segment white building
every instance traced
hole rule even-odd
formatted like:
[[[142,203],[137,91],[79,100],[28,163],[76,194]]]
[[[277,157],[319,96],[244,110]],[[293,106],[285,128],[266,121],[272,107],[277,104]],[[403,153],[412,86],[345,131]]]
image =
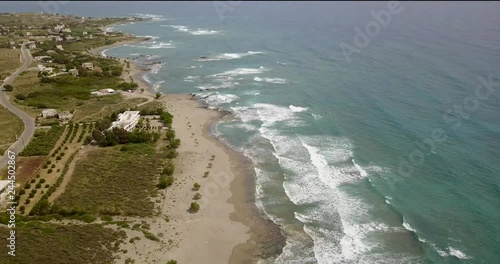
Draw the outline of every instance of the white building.
[[[140,118],[140,111],[125,111],[125,112],[118,115],[118,120],[113,122],[110,128],[108,129],[111,129],[115,127],[119,127],[125,129],[126,131],[130,131],[135,127],[138,122]]]
[[[44,109],[46,110],[42,110],[42,117],[46,117],[45,118],[49,117],[53,117],[57,115],[57,111],[54,109]]]
[[[89,70],[93,70],[94,66],[93,68],[93,63],[89,62],[86,62],[81,64],[82,68],[89,69]]]
[[[63,50],[64,50],[62,46],[63,45],[56,45],[56,49]]]

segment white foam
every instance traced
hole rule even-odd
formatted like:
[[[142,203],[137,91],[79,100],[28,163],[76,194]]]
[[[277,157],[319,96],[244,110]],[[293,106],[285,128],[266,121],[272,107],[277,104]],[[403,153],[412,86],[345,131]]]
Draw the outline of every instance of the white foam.
[[[239,84],[238,82],[234,82],[227,81],[217,84],[207,85],[203,85],[195,86],[198,88],[202,90],[208,90],[233,88],[234,86]]]
[[[406,222],[406,220],[403,216],[403,222],[402,226],[406,229],[411,232],[416,233],[416,229],[412,228],[408,222]]]
[[[352,159],[352,162],[356,169],[360,172],[361,176],[365,177],[368,176],[368,173],[360,166],[356,163],[354,159]]]
[[[460,259],[471,259],[471,257],[467,255],[463,252],[450,246],[448,247],[449,253],[450,255]]]
[[[156,82],[153,86],[153,90],[157,92],[160,87],[161,84],[165,82],[166,81],[160,81]]]
[[[236,68],[236,69],[216,74],[210,75],[213,77],[223,77],[227,76],[232,77],[230,76],[248,75],[253,75],[262,73],[266,70],[263,68]]]
[[[195,59],[198,61],[213,61],[228,60],[239,59],[247,56],[259,54],[262,54],[262,52],[258,51],[249,51],[245,53],[225,53],[219,54],[213,57],[205,58],[201,58]]]
[[[317,114],[311,114],[314,118],[316,120],[322,119],[323,117],[321,115]]]
[[[175,29],[179,32],[184,32],[189,33],[192,35],[211,35],[220,33],[220,31],[213,30],[209,29],[200,28],[194,29],[190,29],[189,27],[181,25],[171,25],[169,26]]]
[[[304,112],[308,110],[308,108],[306,107],[300,107],[292,105],[289,105],[290,110],[293,112]]]
[[[190,82],[199,81],[201,77],[199,76],[188,76],[184,78],[185,83],[186,82]]]
[[[217,92],[207,96],[207,97],[203,99],[205,102],[211,106],[220,106],[221,104],[225,104],[233,102],[239,99],[239,97],[235,95],[231,94],[221,94]],[[203,94],[199,96],[204,96]]]
[[[257,82],[262,82],[278,84],[285,84],[287,83],[286,79],[280,78],[266,78],[254,77],[254,79],[253,80]]]

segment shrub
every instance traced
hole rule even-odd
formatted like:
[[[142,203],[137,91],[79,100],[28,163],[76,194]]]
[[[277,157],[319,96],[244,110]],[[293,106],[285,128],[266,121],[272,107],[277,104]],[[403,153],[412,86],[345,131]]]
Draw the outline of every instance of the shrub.
[[[198,191],[200,189],[201,185],[197,183],[194,183],[193,186],[193,190]]]
[[[53,164],[52,163],[51,168],[55,168],[56,166],[57,165]]]
[[[173,174],[175,167],[172,161],[168,161],[166,165],[164,166],[163,171],[162,173],[169,176]]]
[[[198,200],[201,199],[202,194],[201,196],[201,194],[197,192],[197,194],[196,192],[193,198],[194,200]]]
[[[14,89],[12,85],[8,84],[6,85],[4,85],[5,92],[6,91],[10,91],[8,92],[13,91],[13,89]]]
[[[29,193],[28,198],[33,198],[34,197],[34,193]]]
[[[33,179],[29,182],[31,183],[35,183],[36,181],[36,179]]]
[[[50,186],[51,185],[47,184],[46,183],[45,188],[49,188]]]
[[[18,194],[21,195],[25,194],[25,190],[23,189],[21,189]]]
[[[164,189],[172,185],[174,181],[174,178],[171,176],[167,176],[163,175],[160,177],[160,181],[158,185],[158,186],[160,189]]]
[[[112,217],[108,215],[103,215],[105,216],[101,216],[101,220],[106,221],[111,221],[114,219]]]
[[[30,189],[31,188],[31,184],[27,183],[24,187],[24,189]]]
[[[200,205],[196,202],[192,202],[190,206],[189,210],[191,213],[195,213],[199,211],[200,207]]]
[[[175,260],[170,260],[166,263],[169,264],[177,264],[177,261]]]
[[[40,179],[39,183],[43,184],[43,182],[44,184],[46,180],[42,178],[43,179]]]
[[[25,204],[29,204],[30,203],[30,199],[26,199]]]
[[[209,171],[205,171],[203,176],[204,178],[208,177],[209,173]]]
[[[181,142],[180,139],[174,139],[170,141],[170,147],[174,149],[177,149],[180,145]]]
[[[52,173],[53,170],[52,169],[48,169],[47,173],[48,171],[48,173]]]
[[[41,188],[43,186],[39,183],[37,183],[35,187],[37,189]]]

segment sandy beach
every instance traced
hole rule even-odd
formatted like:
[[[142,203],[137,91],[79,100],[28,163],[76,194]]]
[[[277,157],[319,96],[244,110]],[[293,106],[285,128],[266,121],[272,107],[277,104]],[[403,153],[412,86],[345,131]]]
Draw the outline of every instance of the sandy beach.
[[[174,259],[181,263],[256,263],[259,259],[273,257],[280,253],[285,243],[279,227],[262,215],[254,204],[254,172],[250,161],[241,154],[229,148],[215,137],[211,132],[213,127],[224,118],[232,118],[232,115],[209,109],[201,105],[191,94],[167,94],[160,99],[168,111],[174,115],[173,127],[181,143],[175,163],[174,184],[162,192],[161,198],[156,199],[158,215],[149,219],[134,219],[139,222],[146,222],[150,227],[149,232],[158,236],[161,241],[155,241],[144,239],[120,246],[126,253],[121,253],[117,263],[122,263],[126,258],[135,259],[137,263],[163,263],[167,260]],[[130,68],[125,67],[122,78],[128,81],[132,79],[139,84],[139,88],[135,93],[122,92],[127,98],[144,97],[152,102],[155,93],[150,84],[143,80],[142,75],[146,72],[130,61]],[[197,201],[201,207],[198,213],[190,213],[188,209],[196,192],[203,196]],[[126,230],[128,237],[132,238],[140,235],[139,231]],[[90,51],[99,56],[102,51],[112,46],[106,46]],[[192,190],[194,183],[199,183],[202,187],[197,191]],[[114,43],[114,47],[125,43]],[[209,176],[203,177],[207,171]],[[142,87],[145,92],[140,92]]]

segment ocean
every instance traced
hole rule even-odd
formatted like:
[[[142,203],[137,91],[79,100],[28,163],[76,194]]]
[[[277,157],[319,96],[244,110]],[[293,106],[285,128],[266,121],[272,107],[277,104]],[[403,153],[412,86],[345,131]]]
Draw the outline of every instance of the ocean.
[[[231,111],[237,118],[233,121],[220,123],[214,131],[223,141],[251,159],[255,168],[256,203],[271,220],[280,225],[286,238],[286,245],[281,255],[268,263],[500,263],[500,152],[497,148],[500,142],[500,4],[491,2],[477,3],[401,3],[384,27],[373,15],[389,9],[387,2],[367,3],[250,3],[235,1],[188,4],[144,3],[93,3],[82,9],[83,3],[67,4],[61,7],[61,12],[91,16],[127,15],[153,18],[149,21],[114,26],[111,30],[152,37],[150,41],[113,48],[104,52],[107,56],[135,58],[143,63],[162,61],[143,77],[159,91],[165,93],[196,93],[197,98],[212,108]],[[358,29],[364,32],[371,25],[367,43],[356,44]]]

